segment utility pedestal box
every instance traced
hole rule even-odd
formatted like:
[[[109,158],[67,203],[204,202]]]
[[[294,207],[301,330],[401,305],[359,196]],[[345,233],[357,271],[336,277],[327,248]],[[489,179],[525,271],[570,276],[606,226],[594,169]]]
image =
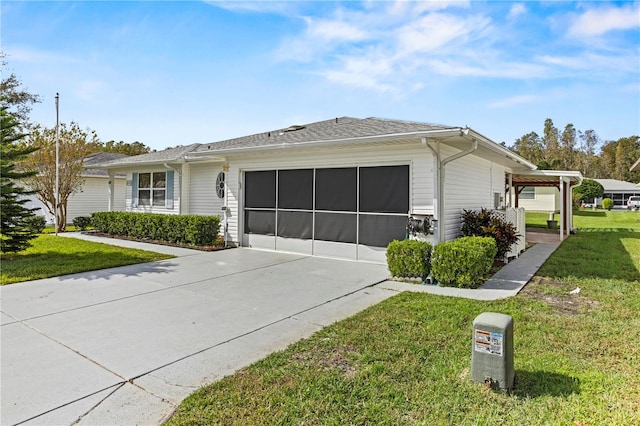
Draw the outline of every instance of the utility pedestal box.
[[[473,342],[471,362],[471,377],[473,381],[480,382],[501,390],[512,390],[515,378],[514,365],[513,338],[513,320],[511,316],[497,313],[486,312],[477,316],[473,323]]]

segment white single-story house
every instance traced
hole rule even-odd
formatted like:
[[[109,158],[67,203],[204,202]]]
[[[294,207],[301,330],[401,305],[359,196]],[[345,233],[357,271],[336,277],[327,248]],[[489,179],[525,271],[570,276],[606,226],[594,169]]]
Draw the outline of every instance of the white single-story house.
[[[123,154],[101,152],[88,155],[83,161],[84,169],[82,173],[83,185],[79,191],[70,195],[67,204],[67,223],[70,224],[77,216],[89,216],[94,212],[109,210],[109,192],[114,191],[114,202],[111,207],[111,211],[124,211],[126,196],[126,175],[120,173],[114,174],[111,179],[107,170],[92,167],[96,164],[128,157]],[[27,197],[28,200],[24,207],[40,209],[34,213],[45,217],[47,224],[53,224],[56,220],[39,198],[34,194]]]
[[[556,212],[560,210],[561,199],[560,195],[560,191],[558,187],[540,187],[528,186],[522,188],[519,192],[519,199],[518,206],[523,207],[529,211]],[[609,198],[613,200],[614,204],[614,208],[626,208],[626,203],[629,197],[635,195],[640,195],[640,186],[629,182],[612,179],[593,179],[602,185],[604,189],[604,193],[603,197],[583,201],[588,205],[602,205],[603,198]]]
[[[127,176],[126,211],[176,214],[221,215],[225,240],[239,245],[265,249],[370,261],[384,261],[385,248],[391,240],[405,239],[408,217],[424,218],[431,227],[430,239],[435,242],[454,239],[459,235],[462,209],[503,208],[514,201],[508,194],[507,184],[515,185],[532,173],[537,181],[562,182],[562,177],[538,174],[532,163],[469,128],[374,118],[341,117],[217,142],[190,145],[99,164],[113,176],[123,172]],[[579,182],[569,177],[563,189],[570,198],[570,188]],[[116,205],[116,191],[112,191],[109,205]],[[568,234],[570,218],[563,230]]]
[[[627,208],[627,201],[630,196],[636,196],[640,195],[640,187],[634,183],[612,179],[594,179],[602,185],[604,189],[604,196],[595,200],[597,205],[601,205],[603,198],[609,198],[613,200],[614,204],[614,208]]]

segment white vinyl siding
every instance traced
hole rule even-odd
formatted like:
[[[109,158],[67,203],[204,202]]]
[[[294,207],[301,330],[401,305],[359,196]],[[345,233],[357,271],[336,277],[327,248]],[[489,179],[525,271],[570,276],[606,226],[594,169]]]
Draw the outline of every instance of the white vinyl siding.
[[[109,177],[85,177],[81,191],[73,194],[69,198],[67,205],[67,223],[72,223],[73,219],[79,216],[90,216],[91,213],[103,211],[107,211],[109,202]],[[115,189],[113,211],[121,211],[125,210],[125,200],[126,180],[123,178],[115,178],[114,183],[114,191]]]
[[[504,177],[506,171],[504,167],[471,154],[447,164],[445,168],[444,184],[445,200],[444,219],[446,223],[446,231],[445,240],[449,241],[458,237],[461,225],[461,215],[464,209],[493,208],[494,192],[504,192]],[[443,149],[443,159],[458,152],[450,148]]]
[[[222,207],[225,201],[217,196],[216,189],[216,181],[217,175],[223,170],[219,164],[209,163],[204,164],[195,164],[190,166],[190,191],[189,214],[200,215],[215,215],[222,216]]]
[[[518,206],[524,208],[528,211],[542,211],[546,212],[560,210],[560,191],[554,187],[535,187],[535,199],[528,199],[519,197],[518,202]]]

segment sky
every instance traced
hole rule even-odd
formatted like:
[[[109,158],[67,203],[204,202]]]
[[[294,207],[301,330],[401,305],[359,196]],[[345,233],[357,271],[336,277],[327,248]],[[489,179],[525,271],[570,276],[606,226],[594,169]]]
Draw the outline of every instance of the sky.
[[[156,150],[182,145],[211,142],[343,116],[387,118],[457,126],[467,126],[497,142],[512,145],[517,138],[532,131],[542,134],[545,119],[550,117],[560,130],[570,122],[579,130],[595,130],[603,141],[640,134],[640,2],[424,1],[261,1],[82,1],[1,1],[1,50],[7,55],[4,73],[15,73],[29,92],[41,95],[42,102],[32,107],[31,120],[46,127],[56,126],[55,94],[60,93],[59,120],[95,130],[102,141],[140,142]]]

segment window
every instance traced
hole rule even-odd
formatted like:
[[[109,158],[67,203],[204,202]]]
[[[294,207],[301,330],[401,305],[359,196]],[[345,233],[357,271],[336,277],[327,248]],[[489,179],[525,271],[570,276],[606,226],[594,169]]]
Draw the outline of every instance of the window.
[[[524,187],[519,194],[519,199],[524,200],[534,200],[536,197],[535,187]]]
[[[166,204],[167,172],[150,172],[148,173],[139,173],[138,178],[138,205],[143,206],[160,206],[164,207]]]

